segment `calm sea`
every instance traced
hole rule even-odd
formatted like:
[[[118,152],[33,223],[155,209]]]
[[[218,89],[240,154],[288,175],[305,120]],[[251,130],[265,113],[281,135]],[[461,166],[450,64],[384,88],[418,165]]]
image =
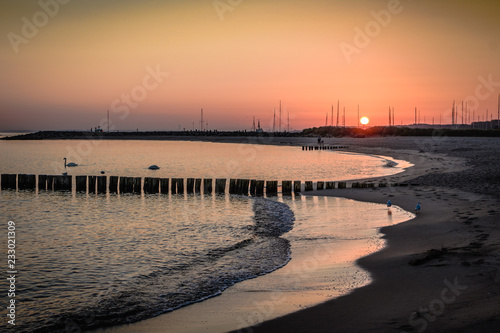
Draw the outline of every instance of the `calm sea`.
[[[380,249],[384,244],[375,231],[380,227],[409,219],[412,215],[396,208],[388,218],[384,206],[335,198],[316,199],[300,197],[255,198],[231,195],[95,195],[71,193],[16,191],[0,191],[0,214],[6,234],[8,220],[16,223],[16,267],[19,272],[16,281],[16,331],[68,332],[114,325],[146,319],[216,295],[235,283],[271,272],[287,264],[293,257],[293,248],[307,243],[332,242],[348,248],[355,244],[358,257]],[[402,171],[403,161],[397,167],[387,168],[388,158],[327,151],[303,151],[298,147],[188,142],[150,141],[0,141],[0,173],[58,174],[65,171],[63,158],[80,166],[65,170],[72,175],[97,175],[103,170],[107,175],[210,178],[246,178],[272,180],[342,180],[391,174]],[[347,291],[368,282],[364,281],[337,280],[338,288]],[[154,163],[161,169],[153,172],[146,168]],[[1,237],[0,246],[6,250],[6,237]],[[6,282],[2,280],[1,289],[8,290]]]

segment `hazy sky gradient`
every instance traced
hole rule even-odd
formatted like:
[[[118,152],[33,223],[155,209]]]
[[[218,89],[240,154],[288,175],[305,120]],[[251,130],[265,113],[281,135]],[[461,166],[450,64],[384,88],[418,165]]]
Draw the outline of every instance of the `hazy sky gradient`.
[[[300,1],[222,0],[218,2],[233,7],[220,16],[212,1],[162,1],[74,0],[60,5],[57,12],[44,23],[39,1],[1,1],[0,6],[0,73],[0,130],[87,129],[97,126],[110,109],[112,126],[117,129],[166,130],[199,128],[200,109],[203,107],[208,129],[251,129],[253,115],[267,129],[272,127],[273,107],[278,112],[280,98],[283,106],[283,127],[289,113],[292,130],[324,125],[326,113],[330,117],[332,104],[346,108],[346,125],[357,125],[357,104],[362,115],[370,117],[370,125],[387,125],[389,105],[395,108],[395,124],[414,123],[414,107],[420,109],[421,121],[450,123],[453,99],[458,103],[470,96],[476,96],[480,103],[475,108],[475,115],[485,116],[487,110],[496,120],[498,96],[500,92],[500,1],[399,1],[355,1],[347,0],[325,1]],[[368,46],[356,42],[356,26],[364,31],[366,26],[376,27],[373,12],[387,11],[393,2],[400,12],[391,15],[390,22],[372,32]],[[12,33],[23,38],[23,17],[34,24],[34,16],[40,18],[38,32],[15,47],[11,44]],[[149,89],[140,88],[148,72],[147,68],[169,72],[159,80],[145,79]],[[119,100],[132,92],[148,94],[131,107]],[[352,54],[349,62],[340,48],[343,42],[358,48],[359,52]],[[477,88],[481,83],[479,76],[494,82],[490,87]],[[53,11],[56,0],[43,0]]]

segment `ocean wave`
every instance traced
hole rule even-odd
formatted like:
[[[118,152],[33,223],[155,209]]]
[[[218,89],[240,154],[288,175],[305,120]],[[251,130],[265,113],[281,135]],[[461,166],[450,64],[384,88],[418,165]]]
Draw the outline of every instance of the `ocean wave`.
[[[254,231],[257,235],[278,237],[287,232],[292,230],[295,219],[293,211],[289,207],[289,206],[283,203],[262,198],[255,198],[253,206],[255,217],[255,227]]]
[[[93,299],[81,300],[83,306],[75,306],[64,313],[57,314],[36,323],[32,322],[30,327],[19,327],[19,331],[34,332],[59,332],[94,329],[135,322],[156,316],[179,308],[221,294],[224,290],[238,282],[266,274],[286,265],[292,257],[289,240],[279,237],[292,229],[295,218],[293,213],[286,204],[262,198],[253,198],[254,218],[251,237],[227,246],[212,249],[193,258],[187,263],[156,268],[153,272],[146,274],[137,273],[135,277],[120,281],[109,281],[108,287],[100,285]]]

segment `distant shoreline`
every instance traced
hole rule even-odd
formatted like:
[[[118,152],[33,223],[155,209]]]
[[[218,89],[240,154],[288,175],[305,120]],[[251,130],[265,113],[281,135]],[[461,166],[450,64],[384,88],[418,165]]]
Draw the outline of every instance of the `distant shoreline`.
[[[218,138],[236,137],[243,138],[267,138],[280,137],[289,138],[310,137],[337,138],[350,137],[355,138],[400,136],[405,137],[409,136],[428,137],[444,136],[453,137],[500,137],[500,131],[498,128],[485,130],[481,129],[441,127],[421,127],[413,125],[408,127],[392,126],[384,126],[370,127],[365,129],[357,127],[330,127],[332,126],[305,129],[300,132],[268,132],[246,131],[196,131],[115,131],[111,132],[101,131],[41,131],[28,133],[1,138],[1,140],[115,140],[174,140],[179,138],[182,140],[188,139],[195,140],[212,141]]]

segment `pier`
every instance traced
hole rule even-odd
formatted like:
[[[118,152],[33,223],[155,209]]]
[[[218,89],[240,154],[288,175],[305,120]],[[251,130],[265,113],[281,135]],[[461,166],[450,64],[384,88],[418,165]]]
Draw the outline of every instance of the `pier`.
[[[104,176],[64,175],[4,174],[0,175],[0,190],[5,190],[42,192],[47,191],[69,192],[95,194],[161,194],[165,195],[186,194],[233,194],[238,195],[265,196],[269,197],[276,196],[280,193],[284,196],[289,196],[303,192],[318,190],[358,188],[363,189],[374,189],[378,187],[401,186],[415,186],[419,184],[372,182],[313,181],[285,180],[230,179],[174,178],[135,177]]]

